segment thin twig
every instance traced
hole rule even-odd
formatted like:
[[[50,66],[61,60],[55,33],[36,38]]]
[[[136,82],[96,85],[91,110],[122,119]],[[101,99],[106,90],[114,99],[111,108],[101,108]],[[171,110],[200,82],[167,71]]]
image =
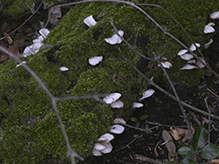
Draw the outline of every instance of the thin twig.
[[[164,73],[164,74],[166,77],[169,83],[176,98],[177,103],[178,101],[179,106],[184,118],[185,123],[186,121],[187,129],[188,129],[192,139],[193,134],[192,133],[192,132],[189,121],[188,120],[187,116],[183,107],[181,101],[175,88],[169,76],[169,75],[163,66],[159,58],[160,57],[157,57],[155,53],[153,53],[154,57],[158,60],[156,60],[157,62],[160,66],[160,67]]]

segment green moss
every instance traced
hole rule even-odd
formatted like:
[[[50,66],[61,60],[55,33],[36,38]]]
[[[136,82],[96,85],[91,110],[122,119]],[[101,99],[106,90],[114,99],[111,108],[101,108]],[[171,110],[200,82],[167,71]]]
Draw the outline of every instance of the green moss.
[[[81,4],[77,5],[68,12],[62,19],[59,24],[49,35],[45,42],[53,44],[52,48],[40,51],[35,55],[24,59],[31,68],[36,72],[54,96],[81,95],[87,95],[99,93],[105,93],[118,92],[122,94],[121,100],[125,103],[124,109],[112,110],[108,105],[97,102],[92,99],[62,101],[58,103],[58,109],[65,125],[72,146],[78,153],[84,157],[91,155],[92,147],[98,137],[102,134],[107,132],[114,117],[119,117],[128,118],[133,111],[131,104],[139,98],[142,92],[146,90],[148,86],[147,82],[138,75],[123,59],[122,54],[137,67],[140,57],[131,50],[127,45],[123,43],[119,45],[111,45],[105,42],[104,39],[113,36],[112,27],[109,22],[112,16],[116,29],[123,30],[125,39],[133,45],[135,43],[136,35],[139,31],[135,48],[144,54],[153,58],[152,51],[158,55],[162,53],[169,61],[173,63],[173,67],[168,72],[173,80],[195,85],[203,75],[203,71],[200,69],[188,71],[180,71],[180,69],[186,62],[181,60],[176,54],[182,47],[177,43],[163,34],[157,27],[145,18],[146,17],[134,8],[126,5],[106,2],[92,2],[94,3]],[[48,156],[56,157],[62,161],[65,161],[66,153],[66,145],[63,137],[54,111],[49,98],[32,76],[21,67],[15,68],[15,64],[13,60],[9,60],[0,65],[0,111],[3,119],[0,123],[0,136],[5,137],[0,142],[0,160],[6,163],[41,163]],[[184,0],[170,1],[163,0],[158,2],[164,7],[177,19],[188,32],[194,40],[202,45],[208,40],[210,36],[205,37],[202,33],[208,17],[211,12],[216,11],[216,7],[219,2],[215,1],[210,2],[197,0],[185,2]],[[191,43],[182,32],[176,24],[160,9],[147,7],[144,9],[164,27],[189,47]],[[166,85],[166,81],[160,69],[154,61],[143,64],[146,76],[154,77],[154,81]],[[83,19],[92,14],[98,23],[94,27],[89,28],[83,23]],[[88,59],[94,56],[103,56],[104,60],[96,66],[89,66]],[[68,67],[70,71],[62,72],[58,69],[62,66]],[[123,53],[118,52],[119,47]]]

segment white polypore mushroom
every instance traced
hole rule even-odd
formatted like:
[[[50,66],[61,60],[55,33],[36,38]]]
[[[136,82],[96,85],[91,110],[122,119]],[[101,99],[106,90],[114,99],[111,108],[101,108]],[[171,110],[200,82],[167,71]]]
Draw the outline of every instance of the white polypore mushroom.
[[[91,27],[95,26],[97,22],[94,20],[93,15],[91,15],[89,16],[82,21],[88,26]]]
[[[213,19],[219,19],[219,11],[215,12],[211,14],[210,13],[210,18]]]
[[[182,58],[180,59],[187,60],[191,60],[194,56],[188,53],[187,53],[185,54],[184,54],[180,56]]]
[[[39,32],[43,38],[44,40],[50,32],[48,29],[44,28],[42,29],[40,29]]]
[[[180,69],[181,70],[189,70],[197,68],[196,66],[188,64],[185,65],[185,66]]]
[[[200,47],[200,44],[199,43],[195,43],[195,45],[193,43],[190,48],[191,51],[195,51],[196,50],[196,46],[198,47]],[[197,45],[195,46],[195,45]]]
[[[206,65],[206,63],[202,57],[198,57],[198,59],[196,63],[196,65],[200,68],[204,68]]]
[[[112,45],[116,44],[120,44],[122,41],[122,39],[116,34],[115,34],[110,38],[103,39],[106,41],[106,42]],[[125,34],[124,33],[122,30],[119,30],[118,33],[121,37]]]
[[[179,51],[177,55],[181,56],[182,55],[188,52],[188,50],[187,49],[183,49]]]
[[[172,67],[172,64],[170,62],[166,61],[165,62],[161,62],[162,66],[165,68],[170,69],[168,68]]]
[[[111,125],[110,131],[111,133],[120,134],[124,131],[125,128],[121,125],[113,125],[112,127]]]
[[[116,102],[111,103],[111,107],[114,108],[121,108],[125,105],[124,104],[122,101],[118,100],[119,101],[114,101]]]
[[[116,120],[115,118],[113,122],[116,124],[126,124],[126,121],[122,118],[116,118]]]
[[[133,104],[133,108],[139,108],[143,107],[143,104],[142,103],[134,102]]]
[[[103,60],[103,57],[102,56],[98,56],[96,57],[90,58],[88,61],[90,65],[95,66],[96,65]]]
[[[149,97],[153,95],[155,91],[152,89],[150,89],[146,91],[142,94],[144,95],[138,100],[141,101],[144,99]]]
[[[213,43],[213,39],[210,39],[209,42],[208,41],[205,45],[205,49],[206,49]]]
[[[60,70],[63,71],[67,71],[70,70],[66,67],[60,67]]]
[[[108,133],[105,134],[101,136],[101,137],[97,139],[97,141],[104,144],[110,142],[113,138],[114,140],[114,136],[112,134]]]
[[[210,33],[211,33],[215,32],[215,29],[211,26],[215,26],[215,24],[211,22],[207,24],[204,29],[204,33],[207,33],[205,34]]]
[[[111,152],[113,148],[111,144],[112,143],[107,143],[103,146],[106,146],[106,148],[102,150],[101,149],[101,153],[102,153],[106,154]]]
[[[106,96],[103,100],[106,104],[110,104],[114,102],[120,98],[121,96],[121,94],[119,93],[111,93],[110,95]]]

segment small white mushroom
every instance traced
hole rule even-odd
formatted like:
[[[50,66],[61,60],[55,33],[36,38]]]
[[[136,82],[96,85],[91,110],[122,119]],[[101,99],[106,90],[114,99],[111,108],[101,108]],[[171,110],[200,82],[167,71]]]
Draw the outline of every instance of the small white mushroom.
[[[219,11],[215,12],[211,14],[210,13],[210,18],[213,19],[219,19]]]
[[[215,29],[211,26],[215,26],[215,24],[211,22],[207,24],[204,29],[204,33],[207,33],[205,34],[210,33],[211,33],[215,32]]]
[[[34,54],[34,53],[30,47],[29,46],[25,48],[23,53],[24,57],[26,57]]]
[[[133,104],[133,108],[140,108],[144,106],[142,103],[134,102]]]
[[[185,65],[185,66],[180,69],[181,70],[189,70],[197,68],[196,66],[188,64]]]
[[[88,61],[90,65],[95,66],[96,65],[103,60],[103,56],[99,56],[91,58],[88,60]]]
[[[102,154],[98,149],[97,151],[94,147],[92,151],[92,152],[94,156],[102,156]]]
[[[106,146],[100,143],[95,143],[94,148],[95,149],[100,151],[106,148]]]
[[[103,39],[106,41],[106,42],[112,45],[116,44],[120,44],[122,41],[122,39],[116,34],[115,34],[110,38]],[[122,30],[119,30],[118,33],[121,37],[125,34],[124,33]]]
[[[115,118],[113,122],[116,124],[126,124],[126,121],[122,118],[116,118],[116,120]]]
[[[165,68],[170,69],[168,68],[172,67],[172,64],[170,62],[166,61],[165,62],[161,62],[162,66]]]
[[[193,43],[190,48],[191,51],[195,51],[196,50],[196,46],[198,47],[200,47],[200,44],[199,43],[195,43],[195,45]],[[195,45],[197,45],[195,46]]]
[[[82,21],[88,26],[91,27],[95,26],[97,22],[94,20],[93,15],[91,15],[89,16]]]
[[[196,65],[200,68],[204,68],[206,65],[206,63],[202,57],[198,57],[198,59],[196,63]]]
[[[194,56],[188,53],[184,54],[180,56],[181,58],[181,59],[185,60],[189,60],[193,59]]]
[[[50,32],[48,29],[44,28],[42,29],[40,29],[39,32],[43,38],[44,40]]]
[[[67,71],[70,70],[66,67],[60,67],[60,70],[63,71]]]
[[[107,147],[105,149],[101,150],[102,153],[106,154],[111,152],[113,148],[111,144],[112,143],[105,143],[107,144],[103,145]]]
[[[213,39],[210,39],[209,42],[208,41],[205,45],[205,49],[206,49],[213,43]]]
[[[114,101],[116,102],[111,103],[111,107],[114,108],[121,108],[125,105],[124,104],[122,101],[118,100],[119,101]]]
[[[119,93],[111,93],[110,95],[106,96],[103,100],[106,104],[110,104],[114,102],[120,98],[121,96],[121,94]]]
[[[113,138],[114,140],[114,136],[112,134],[108,133],[105,134],[101,136],[101,137],[97,139],[98,142],[103,143],[105,143],[103,144],[110,142]]]
[[[177,55],[181,56],[182,55],[188,52],[188,50],[187,49],[183,49],[179,51]]]
[[[110,131],[111,133],[120,134],[124,131],[125,128],[121,125],[113,125],[112,127],[111,125]]]
[[[153,95],[155,91],[152,89],[150,89],[146,91],[142,94],[144,95],[138,100],[141,101],[144,99],[149,97]]]

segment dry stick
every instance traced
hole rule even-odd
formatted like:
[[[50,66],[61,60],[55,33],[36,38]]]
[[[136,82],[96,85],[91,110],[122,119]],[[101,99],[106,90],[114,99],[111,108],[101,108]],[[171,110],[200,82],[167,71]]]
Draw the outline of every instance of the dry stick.
[[[139,74],[151,85],[158,89],[158,90],[162,92],[169,97],[176,101],[177,101],[177,98],[173,95],[168,92],[159,86],[155,83],[154,83],[152,79],[150,79],[134,66],[125,56],[119,48],[118,48],[123,57],[124,60],[127,61],[128,64]],[[192,106],[186,103],[181,100],[179,101],[183,104],[182,105],[194,111],[202,114],[207,116],[211,116],[214,119],[219,120],[219,116],[217,116],[213,114],[209,114],[209,113],[202,110],[198,108]]]
[[[180,99],[172,82],[167,72],[163,66],[159,58],[160,57],[155,56],[157,55],[154,53],[153,53],[155,57],[156,58],[157,58],[157,62],[160,66],[170,85],[173,91],[177,101],[179,105],[179,106],[184,118],[185,123],[186,121],[187,128],[189,131],[191,137],[193,136],[189,121],[188,120],[187,116],[183,107]]]
[[[67,148],[68,148],[67,157],[70,156],[72,163],[73,164],[75,164],[75,157],[80,158],[78,159],[83,160],[83,158],[76,153],[72,148],[69,141],[66,131],[65,126],[63,123],[57,107],[57,104],[58,98],[54,97],[47,87],[45,85],[41,79],[39,77],[30,67],[25,64],[27,63],[23,63],[22,65],[35,79],[47,94],[50,98],[52,102],[53,107],[56,113],[56,115],[58,119],[59,124],[61,128],[61,130],[65,139]],[[22,60],[21,60],[15,55],[7,50],[1,46],[0,47],[0,51],[1,51],[7,54],[11,57],[14,58],[15,61],[19,63],[22,63]]]
[[[34,14],[36,14],[38,10],[39,10],[42,5],[44,1],[45,0],[43,0],[36,10],[35,10],[27,20],[24,21],[26,22],[24,22],[18,27],[14,30],[8,34],[1,38],[0,39],[1,40],[2,40],[8,36],[9,36],[18,30],[23,26],[32,18]]]
[[[211,118],[209,114],[208,118],[208,122],[209,120],[208,125],[208,144],[210,144],[210,132]],[[207,101],[208,98],[206,97],[204,100],[206,107],[210,115],[211,111],[209,108]]]

